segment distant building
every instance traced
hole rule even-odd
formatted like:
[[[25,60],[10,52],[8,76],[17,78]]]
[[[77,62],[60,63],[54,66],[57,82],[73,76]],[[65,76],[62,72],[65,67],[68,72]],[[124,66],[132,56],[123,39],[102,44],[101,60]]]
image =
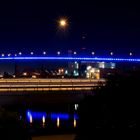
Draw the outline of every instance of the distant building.
[[[107,74],[108,76],[108,71],[110,74],[112,70],[112,73],[115,68],[116,68],[116,64],[111,62],[101,62],[85,61],[81,61],[80,66],[80,76],[84,78],[89,78],[98,79],[106,77]]]
[[[74,77],[78,77],[79,75],[79,63],[76,61],[72,61],[74,62],[68,62],[68,69],[65,70],[65,75]]]

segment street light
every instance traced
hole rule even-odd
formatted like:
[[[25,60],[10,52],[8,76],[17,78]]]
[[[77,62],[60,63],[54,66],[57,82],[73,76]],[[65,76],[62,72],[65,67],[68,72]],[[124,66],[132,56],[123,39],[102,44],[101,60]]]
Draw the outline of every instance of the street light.
[[[32,55],[35,53],[31,52],[31,56]]]
[[[9,53],[8,56],[9,57],[12,55]]]
[[[61,54],[59,50],[57,53],[57,55],[60,55]]]
[[[111,52],[110,55],[113,56],[113,52]]]
[[[131,56],[134,54],[131,52],[128,54]]]
[[[22,55],[21,51],[20,53],[19,51],[19,55]]]
[[[44,50],[43,55],[46,55],[46,52]]]
[[[95,55],[95,52],[92,52],[92,55]]]

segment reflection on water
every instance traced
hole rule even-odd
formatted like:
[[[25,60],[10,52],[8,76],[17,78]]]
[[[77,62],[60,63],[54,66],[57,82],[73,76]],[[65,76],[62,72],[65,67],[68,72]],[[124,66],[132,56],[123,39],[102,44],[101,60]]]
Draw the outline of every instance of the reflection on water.
[[[33,122],[32,115],[30,115],[29,118],[30,121],[28,122],[32,123]]]
[[[74,117],[74,128],[76,128],[77,122],[77,121]]]
[[[59,129],[60,125],[60,119],[61,118],[57,117],[57,126]]]
[[[45,124],[45,119],[46,119],[44,115],[42,118],[42,123]]]
[[[46,128],[50,126],[55,128],[59,128],[63,127],[64,129],[64,127],[71,128],[76,128],[77,126],[78,115],[76,114],[61,113],[57,113],[51,112],[52,113],[41,112],[37,112],[29,110],[27,111],[26,112],[26,118],[31,127],[35,127],[33,126],[38,125],[43,128]]]

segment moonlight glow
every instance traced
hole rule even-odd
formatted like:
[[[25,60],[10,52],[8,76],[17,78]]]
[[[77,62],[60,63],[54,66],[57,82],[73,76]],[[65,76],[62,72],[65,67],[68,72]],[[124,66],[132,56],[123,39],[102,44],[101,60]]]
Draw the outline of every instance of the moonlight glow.
[[[67,25],[67,20],[66,19],[62,19],[59,21],[60,27],[66,27]]]

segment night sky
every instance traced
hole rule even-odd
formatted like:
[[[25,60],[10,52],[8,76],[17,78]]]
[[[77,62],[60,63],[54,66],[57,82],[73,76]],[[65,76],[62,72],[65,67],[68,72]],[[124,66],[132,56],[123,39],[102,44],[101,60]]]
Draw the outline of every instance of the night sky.
[[[45,2],[38,0],[39,1],[32,0],[25,1],[18,0],[16,1],[6,1],[0,4],[0,53],[16,53],[20,51],[27,55],[31,51],[38,55],[45,51],[47,51],[50,55],[60,50],[65,54],[69,50],[77,51],[77,53],[82,51],[86,53],[88,52],[95,51],[97,55],[109,55],[109,52],[113,51],[115,55],[126,55],[130,52],[133,52],[136,56],[140,56],[140,14],[138,5],[133,3],[113,3],[90,1],[87,0],[83,1],[73,0],[69,1],[47,0]],[[68,18],[69,25],[65,31],[59,29],[57,21],[62,17]],[[86,48],[84,50],[81,48]]]

